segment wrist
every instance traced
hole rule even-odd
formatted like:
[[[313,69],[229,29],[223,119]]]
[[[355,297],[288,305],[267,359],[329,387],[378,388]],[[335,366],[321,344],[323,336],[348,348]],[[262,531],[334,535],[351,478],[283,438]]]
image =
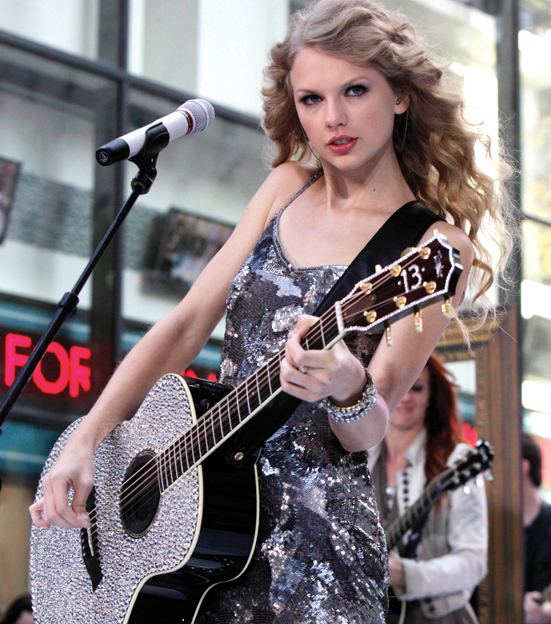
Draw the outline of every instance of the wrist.
[[[358,399],[350,405],[340,405],[335,403],[331,398],[327,397],[322,400],[322,403],[328,412],[329,416],[337,423],[348,423],[353,422],[359,419],[371,409],[377,397],[377,391],[372,376],[365,367],[365,384],[362,392]]]

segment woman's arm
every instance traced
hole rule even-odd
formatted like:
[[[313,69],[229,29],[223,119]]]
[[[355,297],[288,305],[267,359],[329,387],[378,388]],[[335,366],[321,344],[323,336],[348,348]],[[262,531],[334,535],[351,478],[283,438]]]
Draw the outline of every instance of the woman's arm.
[[[169,373],[180,373],[194,360],[224,313],[226,299],[232,280],[253,248],[270,218],[288,195],[296,191],[305,173],[297,168],[282,166],[273,171],[251,201],[228,241],[202,272],[185,298],[175,309],[153,327],[125,358],[84,420],[71,435],[57,461],[43,482],[44,497],[30,507],[31,516],[36,525],[46,528],[53,524],[68,528],[86,526],[88,522],[84,504],[93,484],[93,454],[102,440],[113,428],[135,412],[151,388],[162,375]],[[74,491],[72,506],[68,506],[68,492],[72,487]]]
[[[392,327],[393,346],[388,347],[383,339],[379,345],[368,367],[378,393],[376,402],[366,415],[354,422],[343,424],[330,419],[330,425],[344,448],[351,452],[365,450],[375,445],[384,437],[389,416],[418,377],[450,321],[442,314],[440,305],[436,304],[423,309],[423,334],[416,333],[412,317],[406,317],[396,322]],[[297,325],[297,332],[291,335],[286,347],[286,357],[281,366],[282,388],[286,391],[307,401],[316,401],[327,396],[336,404],[341,406],[352,405],[361,397],[366,383],[366,376],[362,365],[341,340],[329,351],[304,351],[299,342],[315,319],[303,316]],[[456,308],[463,297],[474,255],[471,242],[460,229],[446,223],[439,223],[438,228],[459,251],[463,268],[452,303]],[[433,237],[433,227],[423,237],[420,244]],[[300,372],[300,366],[309,368],[307,375]]]

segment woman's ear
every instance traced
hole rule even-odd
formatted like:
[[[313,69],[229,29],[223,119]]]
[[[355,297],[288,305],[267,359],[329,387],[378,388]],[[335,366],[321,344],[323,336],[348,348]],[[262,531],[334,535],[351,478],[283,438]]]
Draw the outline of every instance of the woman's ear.
[[[400,94],[396,96],[395,109],[395,114],[399,115],[404,113],[408,109],[410,102],[410,96],[406,94]]]

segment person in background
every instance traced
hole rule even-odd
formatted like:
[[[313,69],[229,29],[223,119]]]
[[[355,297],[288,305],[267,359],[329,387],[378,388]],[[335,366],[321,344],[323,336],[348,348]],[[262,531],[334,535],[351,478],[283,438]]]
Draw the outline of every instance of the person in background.
[[[541,449],[536,439],[528,433],[522,432],[523,511],[524,543],[524,601],[525,621],[529,624],[551,624],[551,602],[549,598],[549,591],[551,587],[551,506],[541,498],[540,491],[542,480],[542,456]]]
[[[33,624],[34,620],[31,601],[31,595],[25,594],[14,600],[9,606],[0,622],[0,624]]]
[[[487,573],[488,523],[484,481],[480,478],[468,485],[442,495],[428,515],[417,552],[418,559],[403,558],[392,551],[389,558],[389,583],[395,595],[407,603],[405,619],[406,624],[475,624],[477,620],[469,601],[475,588]],[[383,441],[368,451],[377,500],[383,524],[386,528],[420,497],[426,485],[449,465],[459,459],[470,448],[462,441],[458,406],[451,376],[433,353],[418,378],[391,415],[387,432]],[[398,622],[402,606],[395,598],[390,601],[390,611],[387,621]]]

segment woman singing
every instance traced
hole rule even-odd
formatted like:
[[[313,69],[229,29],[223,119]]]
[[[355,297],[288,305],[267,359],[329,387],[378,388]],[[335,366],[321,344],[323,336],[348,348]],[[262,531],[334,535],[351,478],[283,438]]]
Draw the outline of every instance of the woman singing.
[[[280,376],[283,391],[304,401],[285,425],[265,445],[259,462],[261,519],[256,550],[247,570],[235,582],[214,588],[205,599],[198,623],[253,622],[317,624],[385,622],[387,557],[365,450],[381,442],[390,416],[419,375],[449,321],[433,306],[424,311],[424,333],[416,333],[412,319],[405,318],[394,324],[392,349],[364,335],[322,351],[304,350],[299,342],[314,321],[311,313],[347,267],[386,221],[403,207],[420,201],[439,229],[460,252],[463,270],[453,303],[459,305],[469,279],[476,298],[494,282],[488,251],[479,238],[482,226],[491,228],[498,250],[506,248],[498,183],[476,166],[475,145],[487,140],[463,121],[461,96],[451,87],[404,16],[369,0],[323,0],[294,16],[286,39],[273,47],[264,85],[264,129],[277,148],[271,173],[251,201],[227,243],[204,270],[184,300],[169,315],[157,323],[123,361],[88,416],[74,432],[44,483],[44,496],[31,506],[31,516],[38,526],[84,527],[89,522],[83,507],[93,482],[93,453],[101,441],[128,413],[133,413],[161,375],[186,369],[198,354],[217,324],[226,313],[226,332],[219,380],[236,385],[281,350],[286,349]],[[427,227],[412,244],[429,240],[434,227]],[[74,487],[72,506],[67,505],[67,492]]]

